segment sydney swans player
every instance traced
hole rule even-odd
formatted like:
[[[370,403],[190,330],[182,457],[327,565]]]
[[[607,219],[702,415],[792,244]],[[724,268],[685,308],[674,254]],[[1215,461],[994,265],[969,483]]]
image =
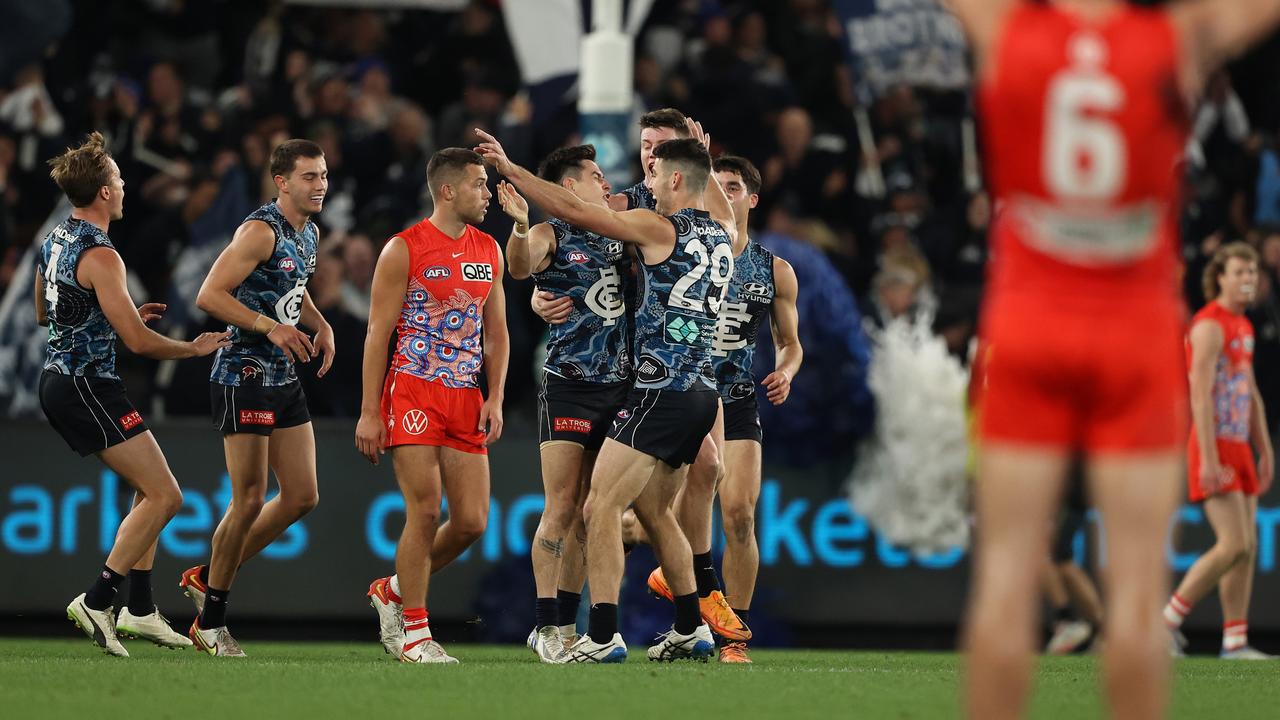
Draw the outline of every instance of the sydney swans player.
[[[483,221],[492,194],[487,187],[487,174],[478,153],[460,147],[438,151],[428,163],[427,180],[434,206],[433,215],[393,237],[385,246],[375,268],[367,340],[364,348],[362,410],[356,433],[356,446],[375,466],[387,448],[391,448],[395,476],[405,500],[406,518],[396,553],[396,575],[374,580],[369,589],[370,602],[379,615],[383,647],[396,658],[409,663],[456,663],[432,637],[426,606],[429,577],[465,551],[485,530],[490,499],[487,446],[498,440],[502,430],[502,404],[509,353],[501,252],[494,238],[473,226]],[[449,520],[438,528],[442,489],[448,501]],[[395,331],[396,353],[388,364],[387,347]],[[489,397],[482,397],[478,380],[483,369]]]
[[[169,627],[151,600],[151,571],[159,533],[182,505],[182,494],[155,440],[138,411],[131,404],[115,368],[117,336],[133,352],[156,359],[176,359],[204,356],[228,344],[227,333],[204,333],[192,342],[175,341],[148,329],[146,323],[159,317],[165,305],[150,303],[135,307],[126,287],[126,268],[107,235],[110,222],[123,218],[124,182],[99,133],[93,133],[84,143],[50,160],[51,176],[73,206],[70,216],[54,227],[41,244],[36,269],[34,298],[37,323],[49,327],[47,355],[39,386],[41,406],[52,427],[82,456],[93,454],[136,489],[132,510],[121,522],[107,560],[90,588],[67,605],[66,614],[98,647],[115,656],[128,656],[116,633],[141,637],[169,647],[190,646],[190,642]],[[131,596],[117,623],[112,602],[128,572]]]
[[[311,141],[294,139],[274,148],[269,166],[279,197],[250,214],[237,230],[231,242],[215,262],[198,295],[197,304],[210,315],[229,324],[233,345],[220,351],[213,364],[210,387],[214,426],[222,436],[233,497],[213,536],[210,563],[188,569],[180,581],[200,613],[189,632],[199,648],[215,656],[238,657],[244,654],[226,628],[227,599],[237,569],[318,504],[314,435],[305,398],[294,365],[322,357],[317,376],[325,376],[334,354],[333,332],[305,290],[317,260],[318,230],[310,218],[321,210],[328,185],[328,172],[322,149]],[[274,473],[281,492],[264,504],[269,471]],[[315,331],[314,340],[300,330],[299,324]]]

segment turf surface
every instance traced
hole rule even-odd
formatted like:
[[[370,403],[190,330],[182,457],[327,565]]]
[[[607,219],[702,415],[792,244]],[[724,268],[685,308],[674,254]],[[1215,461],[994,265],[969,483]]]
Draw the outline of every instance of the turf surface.
[[[390,714],[437,718],[563,718],[567,716],[647,718],[860,718],[926,719],[956,717],[959,660],[956,655],[900,652],[753,651],[754,666],[690,664],[661,665],[644,661],[643,647],[633,646],[628,663],[616,666],[543,666],[525,648],[449,645],[461,666],[405,666],[389,660],[376,643],[243,643],[248,660],[219,660],[190,651],[163,650],[137,641],[128,642],[129,660],[106,657],[84,640],[32,640],[5,638],[0,640],[0,716],[11,718],[271,718],[386,717]],[[1250,719],[1280,717],[1280,662],[1229,663],[1207,658],[1178,661],[1173,717]],[[1101,716],[1093,659],[1087,657],[1049,658],[1040,664],[1032,718],[1085,718]]]

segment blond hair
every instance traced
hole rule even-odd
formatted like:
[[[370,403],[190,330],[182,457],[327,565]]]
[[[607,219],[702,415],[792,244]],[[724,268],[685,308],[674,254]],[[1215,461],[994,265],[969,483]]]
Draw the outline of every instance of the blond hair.
[[[63,153],[47,162],[51,168],[50,176],[74,206],[78,208],[87,207],[93,203],[100,189],[111,182],[112,170],[112,158],[105,145],[105,140],[100,132],[92,132],[84,143],[77,147],[68,149]]]
[[[1214,301],[1222,291],[1217,278],[1225,272],[1228,261],[1234,257],[1256,265],[1259,260],[1259,255],[1253,247],[1245,242],[1235,241],[1221,246],[1214,254],[1209,263],[1205,268],[1202,277],[1202,287],[1206,301]]]

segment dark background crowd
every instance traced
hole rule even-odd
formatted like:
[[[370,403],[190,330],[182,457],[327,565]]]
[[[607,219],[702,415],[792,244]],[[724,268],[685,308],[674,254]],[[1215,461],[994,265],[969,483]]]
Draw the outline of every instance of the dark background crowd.
[[[169,303],[162,329],[188,336],[215,324],[194,307],[194,296],[210,263],[248,212],[274,195],[265,164],[273,146],[285,137],[311,137],[325,149],[331,183],[320,224],[323,248],[309,291],[336,331],[338,353],[332,372],[322,383],[302,369],[313,415],[358,416],[360,362],[373,265],[385,239],[431,212],[425,185],[425,162],[438,147],[473,145],[472,126],[496,132],[520,164],[533,165],[552,148],[578,139],[574,98],[537,109],[525,92],[498,1],[476,0],[461,11],[332,9],[247,0],[8,3],[40,18],[34,55],[0,52],[0,162],[0,290],[32,280],[16,268],[60,198],[43,162],[94,129],[105,133],[127,183],[126,214],[109,232],[129,268],[135,299]],[[853,118],[855,99],[835,13],[821,0],[658,0],[637,38],[634,80],[635,113],[672,105],[703,122],[720,150],[747,156],[759,167],[765,180],[752,231],[790,249],[812,282],[801,286],[807,372],[817,383],[866,361],[860,316],[831,306],[858,306],[872,325],[901,315],[930,323],[958,357],[966,357],[981,297],[991,206],[970,146],[972,109],[967,93],[898,87],[885,92],[868,109],[875,145],[863,148]],[[1274,40],[1211,81],[1187,151],[1184,249],[1189,302],[1197,307],[1200,266],[1219,243],[1242,237],[1260,248],[1264,266],[1258,303],[1250,313],[1258,329],[1257,363],[1260,386],[1272,407],[1280,407],[1280,322],[1280,72],[1280,44]],[[153,398],[151,412],[202,415],[207,412],[207,360],[166,365],[127,355],[120,364],[134,396]],[[528,309],[529,283],[507,280],[513,349],[508,412],[532,414],[535,369],[545,327]],[[483,228],[505,242],[510,223],[495,204]],[[875,174],[883,178],[884,194],[872,191]],[[840,402],[860,403],[854,389]]]

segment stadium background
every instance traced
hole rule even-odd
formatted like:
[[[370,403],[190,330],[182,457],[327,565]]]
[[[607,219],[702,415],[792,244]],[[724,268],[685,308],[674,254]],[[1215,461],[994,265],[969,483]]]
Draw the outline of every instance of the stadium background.
[[[110,229],[129,269],[135,299],[169,303],[161,331],[184,337],[215,327],[192,302],[206,269],[245,214],[272,195],[264,159],[280,138],[305,135],[323,144],[332,177],[321,223],[323,246],[311,292],[337,332],[338,358],[326,381],[301,372],[317,423],[322,503],[245,571],[234,605],[238,620],[287,618],[342,629],[372,623],[362,588],[390,565],[398,499],[387,469],[371,470],[350,446],[359,400],[359,363],[373,262],[383,239],[430,211],[423,178],[433,149],[471,144],[470,127],[495,128],[516,161],[526,165],[588,130],[609,141],[615,189],[635,178],[635,116],[647,109],[675,105],[705,123],[719,150],[747,155],[766,177],[752,232],[798,267],[805,364],[788,405],[765,413],[767,467],[758,520],[762,567],[753,621],[762,644],[950,644],[965,594],[966,557],[960,548],[915,553],[885,539],[848,503],[846,485],[861,442],[871,437],[877,397],[866,382],[877,330],[895,318],[917,325],[963,361],[981,297],[989,205],[976,161],[966,72],[931,0],[777,0],[770,2],[632,0],[623,6],[636,34],[633,86],[624,109],[579,114],[573,61],[538,53],[590,26],[589,3],[410,0],[391,2],[20,2],[0,5],[0,261],[0,547],[0,630],[27,634],[51,617],[104,552],[129,495],[100,465],[76,458],[44,424],[32,395],[44,344],[30,317],[30,250],[47,223],[66,214],[42,161],[95,128],[107,135],[128,185],[125,218]],[[1259,300],[1250,314],[1258,330],[1256,368],[1275,428],[1280,398],[1280,164],[1275,137],[1280,124],[1280,45],[1275,38],[1212,81],[1188,154],[1184,249],[1189,302],[1197,306],[1199,268],[1218,243],[1240,237],[1260,248],[1264,263]],[[541,504],[532,421],[535,377],[543,327],[524,302],[531,286],[508,279],[513,350],[505,437],[493,452],[494,503],[488,532],[463,560],[433,581],[432,619],[476,640],[518,641],[533,620],[527,547]],[[158,363],[123,353],[120,370],[187,492],[184,509],[163,534],[157,576],[172,576],[204,556],[227,494],[220,444],[206,421],[208,361]],[[1280,508],[1272,492],[1260,509],[1259,573],[1251,619],[1255,634],[1280,632],[1280,572],[1275,567]],[[651,562],[643,548],[630,562],[625,633],[641,637],[663,625],[669,612],[639,590]],[[1197,508],[1184,508],[1169,559],[1183,570],[1212,539]],[[160,583],[156,600],[170,617],[187,618],[186,600]],[[1191,628],[1216,628],[1216,600],[1196,608]],[[494,204],[483,228],[504,239],[510,223]],[[1094,545],[1076,541],[1083,560]]]

